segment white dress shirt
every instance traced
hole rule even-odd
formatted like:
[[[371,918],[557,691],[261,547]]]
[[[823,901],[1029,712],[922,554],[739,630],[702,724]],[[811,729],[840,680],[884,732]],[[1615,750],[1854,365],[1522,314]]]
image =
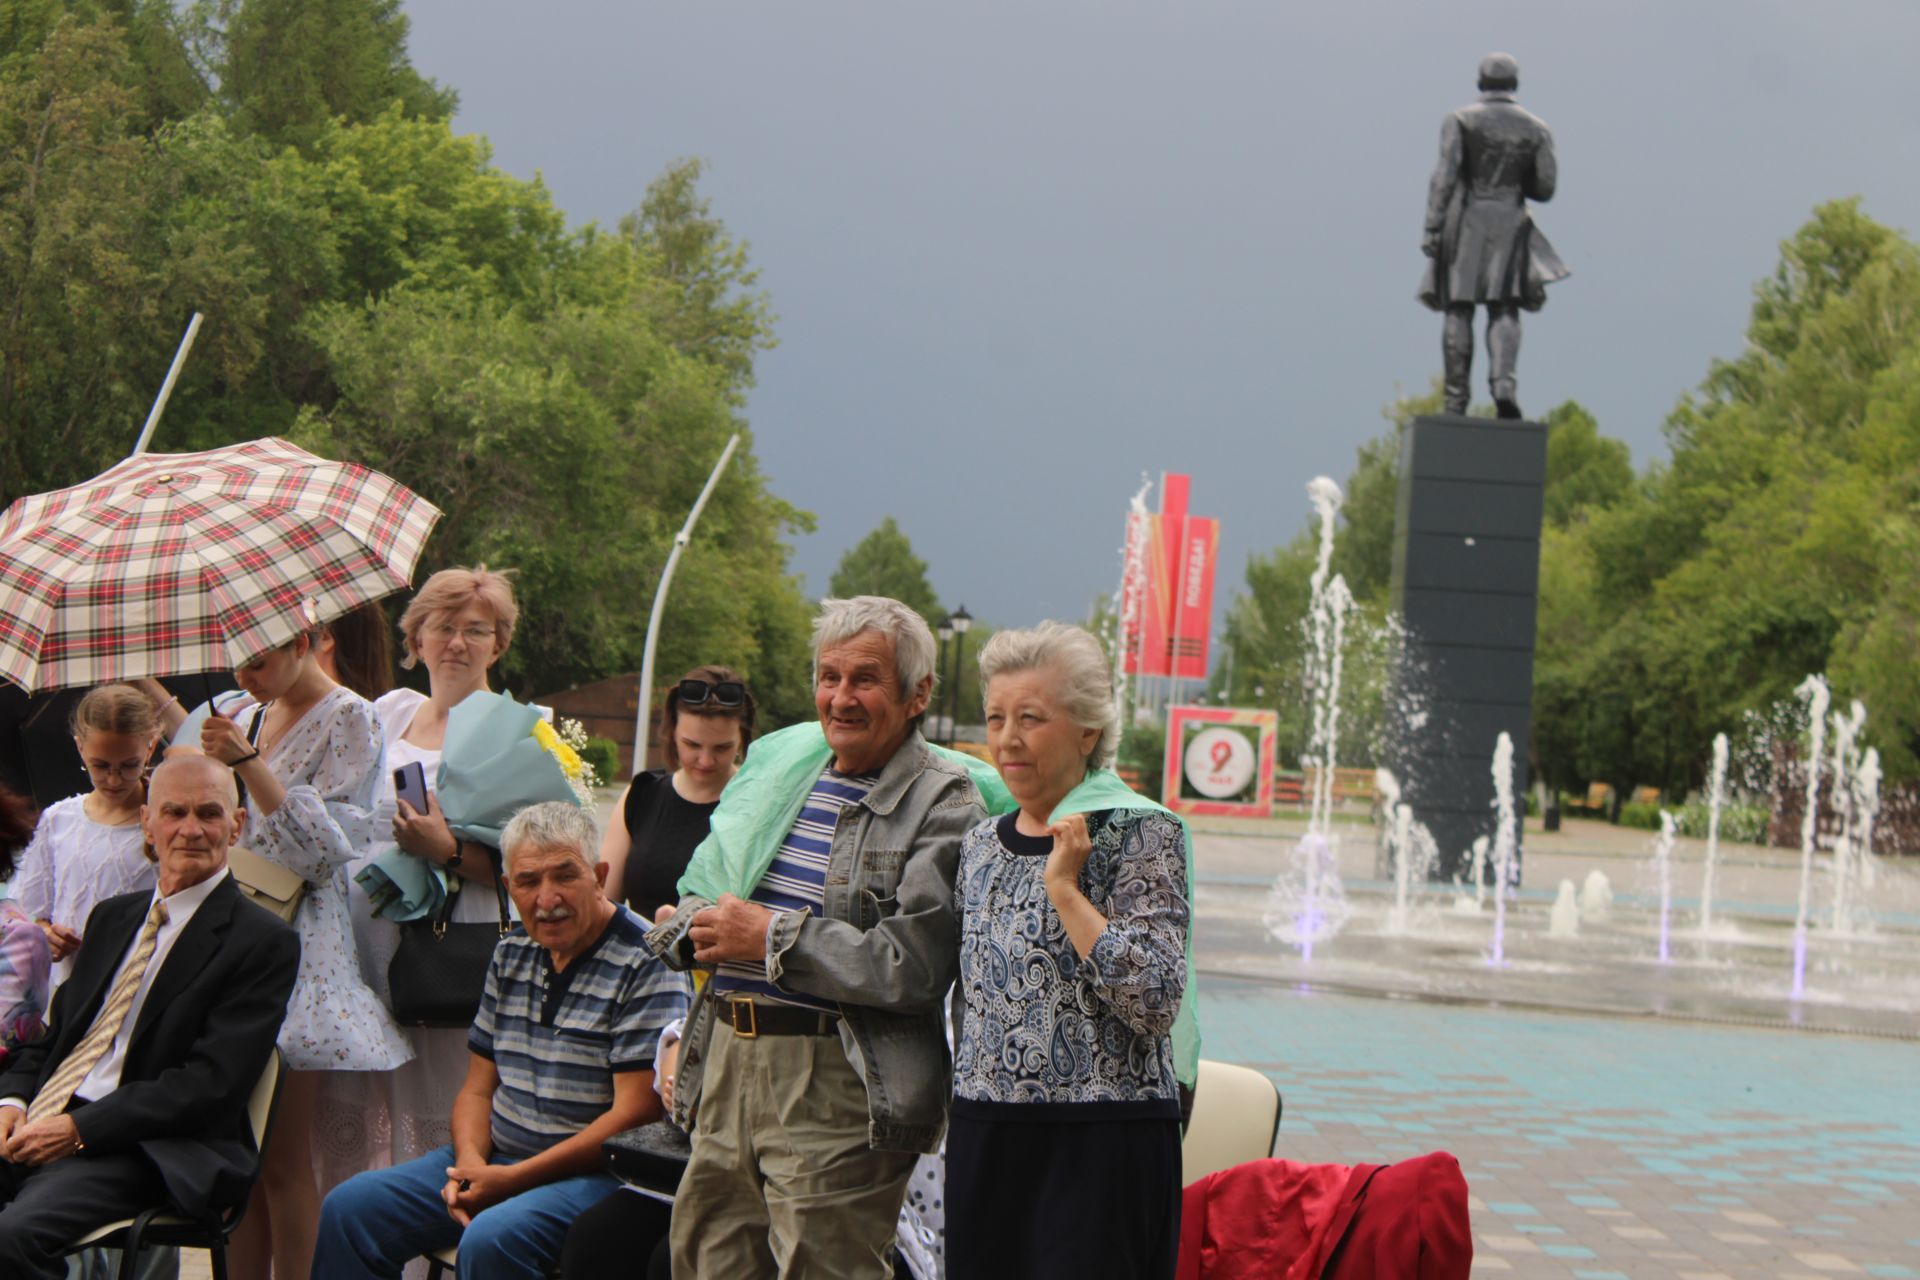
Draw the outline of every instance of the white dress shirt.
[[[156,932],[154,948],[127,1012],[109,1048],[75,1089],[75,1099],[97,1100],[119,1087],[127,1049],[152,984],[174,945],[202,903],[230,873],[225,866],[214,875],[162,899],[157,887],[142,920],[151,912],[153,899],[165,901],[168,919]],[[131,938],[126,953],[107,981],[103,991],[111,994],[136,949]],[[0,1106],[26,1107],[26,1100],[15,1098],[0,1099]]]

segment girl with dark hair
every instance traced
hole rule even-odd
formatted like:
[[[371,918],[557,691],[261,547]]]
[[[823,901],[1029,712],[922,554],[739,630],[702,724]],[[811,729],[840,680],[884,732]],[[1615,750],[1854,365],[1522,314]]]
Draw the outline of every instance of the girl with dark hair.
[[[709,663],[690,670],[666,695],[660,727],[668,769],[638,771],[617,806],[623,820],[609,822],[602,841],[601,860],[608,864],[607,895],[651,921],[659,906],[679,901],[677,886],[695,847],[706,837],[710,819],[721,793],[745,757],[755,726],[756,705],[742,677],[730,668]]]
[[[381,602],[372,600],[324,624],[321,629],[318,652],[319,664],[336,682],[370,701],[376,701],[394,688],[394,664],[391,627]]]

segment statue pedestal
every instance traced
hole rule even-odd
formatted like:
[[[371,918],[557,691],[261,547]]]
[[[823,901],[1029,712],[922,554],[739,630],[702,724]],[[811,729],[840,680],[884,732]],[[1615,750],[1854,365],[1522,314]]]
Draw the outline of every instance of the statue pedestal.
[[[1436,878],[1470,880],[1473,841],[1495,833],[1492,760],[1499,732],[1509,733],[1514,747],[1513,796],[1517,823],[1524,818],[1547,435],[1546,426],[1526,421],[1437,415],[1415,418],[1402,430],[1391,598],[1407,632],[1397,684],[1401,709],[1395,713],[1387,763],[1402,786],[1402,798],[1434,837],[1439,851]]]

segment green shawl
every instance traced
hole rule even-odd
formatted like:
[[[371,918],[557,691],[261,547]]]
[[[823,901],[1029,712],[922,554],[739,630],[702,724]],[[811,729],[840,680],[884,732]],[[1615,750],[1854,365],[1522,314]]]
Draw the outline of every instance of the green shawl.
[[[677,887],[681,893],[717,900],[724,892],[747,898],[772,862],[817,779],[832,755],[819,724],[806,722],[757,739],[712,816],[710,833],[695,851]],[[1172,1033],[1177,1077],[1191,1087],[1197,1071],[1200,1037],[1195,1011],[1197,992],[1192,950],[1193,845],[1184,820],[1159,803],[1134,791],[1110,769],[1094,770],[1066,796],[1049,821],[1104,810],[1165,813],[1179,821],[1187,844],[1187,890],[1190,918],[1186,948],[1187,976],[1185,992]],[[1017,807],[996,769],[976,757],[929,744],[929,751],[964,767],[979,790],[989,815],[1001,815]]]

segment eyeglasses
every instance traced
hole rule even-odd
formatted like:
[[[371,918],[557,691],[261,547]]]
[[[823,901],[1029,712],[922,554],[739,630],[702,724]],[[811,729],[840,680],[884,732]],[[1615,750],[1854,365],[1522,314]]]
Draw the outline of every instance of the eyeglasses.
[[[744,682],[728,681],[713,682],[691,678],[680,681],[677,687],[678,699],[681,706],[700,706],[711,702],[714,706],[726,708],[743,707],[746,695]]]
[[[443,643],[449,642],[458,634],[469,646],[478,646],[490,643],[497,634],[495,627],[477,625],[459,629],[449,624],[436,624],[428,629],[432,635]]]
[[[92,778],[110,778],[114,777],[135,778],[145,778],[150,776],[155,766],[151,761],[144,761],[138,764],[126,764],[96,763],[82,760],[83,773]]]

